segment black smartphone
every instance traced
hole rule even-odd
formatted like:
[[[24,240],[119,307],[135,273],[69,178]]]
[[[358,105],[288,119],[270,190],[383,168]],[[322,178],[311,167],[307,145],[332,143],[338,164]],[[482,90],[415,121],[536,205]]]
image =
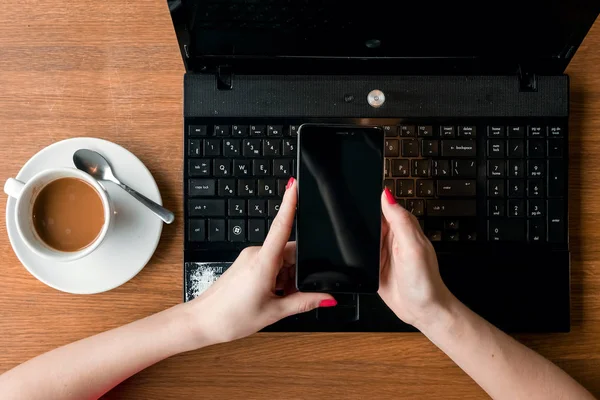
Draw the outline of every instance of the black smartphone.
[[[381,207],[380,200],[383,187],[384,163],[383,151],[384,145],[384,132],[378,127],[334,126],[306,124],[299,127],[298,142],[298,201],[296,231],[297,248],[296,271],[296,284],[299,291],[338,293],[373,293],[378,290],[381,228]]]

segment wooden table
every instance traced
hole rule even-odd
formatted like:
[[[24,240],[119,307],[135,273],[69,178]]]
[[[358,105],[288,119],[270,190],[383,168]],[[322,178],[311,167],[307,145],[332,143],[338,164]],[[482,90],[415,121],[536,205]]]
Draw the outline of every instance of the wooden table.
[[[182,78],[184,69],[165,0],[131,1],[115,0],[91,1],[43,0],[33,1],[8,0],[0,12],[0,169],[3,179],[16,175],[22,165],[40,149],[57,141],[76,136],[100,137],[116,142],[134,152],[151,170],[163,195],[165,205],[179,216],[175,225],[165,227],[159,247],[150,263],[130,282],[110,292],[91,296],[70,295],[50,288],[34,279],[20,264],[10,246],[3,220],[0,227],[0,373],[51,348],[115,327],[179,303],[182,298]],[[247,339],[174,357],[146,370],[117,387],[106,398],[149,399],[207,398],[244,399],[254,398],[319,399],[443,398],[448,399],[485,398],[485,393],[421,334],[259,334]],[[572,333],[521,335],[517,338],[558,364],[595,394],[600,397],[600,253],[600,184],[600,25],[598,21],[567,70],[572,80],[572,103],[570,198],[572,254]],[[0,209],[5,209],[6,195],[0,196]]]

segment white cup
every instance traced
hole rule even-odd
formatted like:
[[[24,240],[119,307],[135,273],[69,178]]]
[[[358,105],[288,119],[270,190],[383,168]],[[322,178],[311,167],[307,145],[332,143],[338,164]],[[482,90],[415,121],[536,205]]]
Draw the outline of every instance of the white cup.
[[[7,179],[4,188],[4,192],[17,200],[15,208],[15,219],[18,232],[24,242],[31,251],[42,257],[62,262],[74,261],[90,254],[102,243],[109,229],[111,221],[112,207],[107,193],[97,181],[89,175],[79,170],[72,168],[57,168],[43,171],[35,175],[25,183],[12,178]],[[53,181],[63,178],[74,178],[79,179],[91,185],[101,198],[104,212],[104,224],[98,236],[91,244],[80,250],[72,252],[65,252],[50,247],[40,239],[33,225],[33,206],[36,197],[45,186]]]

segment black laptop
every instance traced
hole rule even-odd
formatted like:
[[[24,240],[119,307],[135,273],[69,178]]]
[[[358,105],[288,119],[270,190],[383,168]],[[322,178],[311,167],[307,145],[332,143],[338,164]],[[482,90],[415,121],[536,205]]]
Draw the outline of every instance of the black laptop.
[[[569,80],[564,71],[600,11],[600,2],[579,0],[482,2],[478,5],[449,2],[436,6],[425,2],[347,2],[300,0],[168,0],[186,70],[184,78],[184,207],[185,211],[184,274],[184,301],[195,298],[222,274],[245,246],[262,244],[279,206],[288,177],[295,174],[297,130],[302,123],[335,123],[382,126],[386,133],[386,184],[402,205],[419,218],[422,228],[436,248],[443,279],[454,294],[476,312],[504,330],[557,332],[570,330],[570,259],[568,235],[568,194]],[[272,331],[409,331],[415,329],[397,319],[377,295],[339,295],[340,306],[290,317],[265,329]]]

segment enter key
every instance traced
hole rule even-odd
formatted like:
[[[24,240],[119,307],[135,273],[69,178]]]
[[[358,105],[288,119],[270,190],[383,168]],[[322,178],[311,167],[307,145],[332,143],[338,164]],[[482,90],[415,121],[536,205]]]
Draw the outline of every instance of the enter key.
[[[437,194],[441,197],[445,196],[452,197],[456,196],[467,197],[472,197],[476,196],[476,180],[437,180]]]

